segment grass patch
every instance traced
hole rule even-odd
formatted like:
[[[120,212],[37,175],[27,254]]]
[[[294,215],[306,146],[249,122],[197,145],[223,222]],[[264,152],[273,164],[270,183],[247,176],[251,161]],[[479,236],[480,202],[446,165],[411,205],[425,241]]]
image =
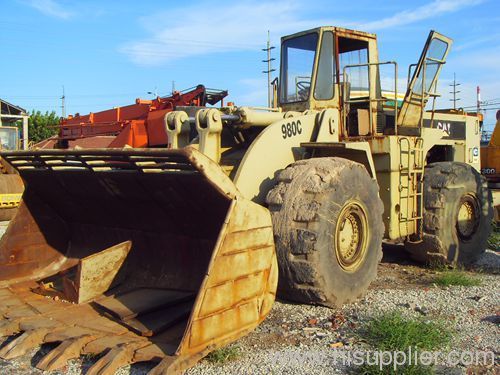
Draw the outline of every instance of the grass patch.
[[[366,341],[378,350],[406,350],[410,347],[426,350],[432,350],[444,346],[450,342],[452,336],[451,332],[443,323],[422,318],[404,318],[400,312],[391,312],[375,318],[368,324],[365,335]]]
[[[437,321],[430,321],[423,318],[408,318],[404,317],[398,312],[391,312],[375,318],[368,324],[363,334],[365,340],[377,351],[387,351],[392,352],[401,351],[407,353],[410,347],[413,353],[424,350],[431,351],[448,345],[452,338],[452,332],[444,323]],[[381,368],[377,365],[369,365],[365,364],[357,369],[357,373],[369,375],[390,374],[400,374],[421,375],[434,373],[432,367],[414,363],[400,366],[394,369],[392,364]]]
[[[461,270],[455,269],[451,269],[453,270],[449,270],[439,273],[434,279],[434,283],[440,286],[477,286],[481,285],[481,281],[477,278],[472,276]]]
[[[489,238],[488,239],[488,247],[492,250],[496,251],[500,251],[500,225],[497,225],[494,221],[492,224],[492,231]]]
[[[235,345],[232,345],[217,349],[208,354],[205,358],[207,361],[213,364],[222,364],[234,360],[238,358],[240,354],[240,348]]]
[[[427,263],[427,268],[434,271],[438,271],[440,272],[447,271],[449,268],[449,266],[442,261],[434,260],[432,260]]]

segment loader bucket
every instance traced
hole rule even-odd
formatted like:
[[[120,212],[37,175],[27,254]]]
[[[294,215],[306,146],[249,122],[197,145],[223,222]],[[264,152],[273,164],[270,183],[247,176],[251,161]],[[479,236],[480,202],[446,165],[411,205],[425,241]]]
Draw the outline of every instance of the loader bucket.
[[[270,215],[267,209],[243,198],[218,165],[193,148],[171,150],[130,149],[58,150],[2,153],[4,159],[18,170],[26,186],[19,210],[0,242],[0,336],[20,335],[0,349],[0,357],[7,359],[22,355],[30,348],[46,342],[61,343],[37,364],[40,369],[53,370],[65,365],[67,360],[85,354],[107,353],[86,374],[112,374],[119,366],[142,361],[160,362],[151,372],[155,374],[177,373],[191,366],[211,351],[248,333],[264,319],[273,304],[277,283],[277,266]]]

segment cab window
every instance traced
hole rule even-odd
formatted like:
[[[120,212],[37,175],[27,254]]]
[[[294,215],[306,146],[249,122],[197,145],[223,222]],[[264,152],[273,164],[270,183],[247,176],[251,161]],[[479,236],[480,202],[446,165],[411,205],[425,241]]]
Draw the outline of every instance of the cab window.
[[[347,68],[345,73],[348,77],[343,77],[344,71],[344,67],[351,65],[368,64],[368,42],[360,40],[341,37],[338,37],[338,44],[339,62],[340,66],[339,71],[341,82],[349,82],[350,85],[351,97],[361,97],[368,96],[369,86],[369,71],[367,66]]]
[[[287,40],[283,43],[282,52],[282,63],[281,74],[280,99],[281,103],[285,103],[305,101],[309,98],[313,68],[318,41],[318,33],[311,33]]]

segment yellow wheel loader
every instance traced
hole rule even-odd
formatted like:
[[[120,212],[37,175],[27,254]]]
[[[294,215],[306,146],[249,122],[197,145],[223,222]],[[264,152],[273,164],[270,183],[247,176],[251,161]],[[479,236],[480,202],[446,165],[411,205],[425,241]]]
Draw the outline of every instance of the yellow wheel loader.
[[[477,117],[424,110],[434,99],[437,79],[453,41],[439,33],[431,31],[418,63],[414,64],[402,104],[381,95],[381,66],[393,70],[394,95],[397,99],[398,64],[379,61],[376,35],[337,27],[322,27],[283,37],[281,45],[281,69],[274,108],[225,107],[221,109],[186,107],[167,114],[164,119],[169,141],[168,149],[49,150],[0,154],[22,175],[26,188],[20,209],[0,243],[0,336],[19,335],[0,350],[1,358],[13,358],[44,342],[61,343],[36,365],[47,370],[62,367],[67,359],[86,354],[106,353],[87,374],[112,374],[121,365],[142,361],[159,361],[152,374],[175,373],[190,367],[207,353],[248,333],[264,319],[273,304],[277,285],[282,297],[303,303],[339,306],[362,296],[376,275],[383,238],[404,240],[409,253],[424,261],[437,260],[454,265],[473,262],[485,249],[491,215],[489,192],[479,171],[480,128]]]

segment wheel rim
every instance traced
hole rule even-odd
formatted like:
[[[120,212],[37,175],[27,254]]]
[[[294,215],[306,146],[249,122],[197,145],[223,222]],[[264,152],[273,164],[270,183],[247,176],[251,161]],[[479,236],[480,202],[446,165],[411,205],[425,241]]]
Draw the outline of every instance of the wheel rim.
[[[361,205],[355,202],[349,202],[342,210],[337,221],[336,230],[335,252],[338,262],[343,269],[349,272],[354,272],[361,266],[366,254],[368,229],[366,212]]]
[[[459,238],[464,241],[470,240],[470,239],[476,232],[479,225],[479,220],[480,216],[479,211],[479,205],[475,197],[471,195],[466,195],[461,198],[457,216],[457,220],[456,227]]]

